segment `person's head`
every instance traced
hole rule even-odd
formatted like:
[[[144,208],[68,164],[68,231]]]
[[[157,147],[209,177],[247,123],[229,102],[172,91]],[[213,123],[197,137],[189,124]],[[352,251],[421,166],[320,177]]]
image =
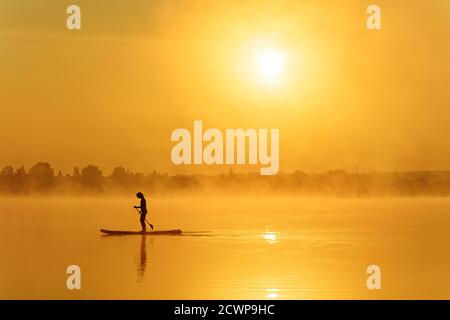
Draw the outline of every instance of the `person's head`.
[[[144,198],[144,197],[143,193],[139,192],[136,194],[136,197],[140,199]]]

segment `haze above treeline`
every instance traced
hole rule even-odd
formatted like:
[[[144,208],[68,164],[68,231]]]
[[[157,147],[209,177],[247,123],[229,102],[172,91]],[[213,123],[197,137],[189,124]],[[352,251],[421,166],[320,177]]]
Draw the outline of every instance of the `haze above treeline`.
[[[56,172],[48,162],[40,162],[27,169],[25,167],[15,168],[7,166],[0,171],[0,196],[92,196],[125,195],[139,191],[156,195],[209,194],[237,195],[252,194],[315,196],[367,197],[384,196],[392,197],[437,196],[445,197],[450,196],[450,171],[373,172],[361,173],[356,171],[350,172],[342,170],[331,170],[319,173],[306,173],[299,170],[292,173],[282,173],[272,176],[262,176],[257,173],[237,173],[231,169],[227,174],[207,175],[203,174],[183,175],[171,175],[154,171],[147,173],[135,172],[122,167],[116,167],[110,175],[104,175],[101,169],[94,165],[89,165],[83,168],[75,167],[71,174],[64,174],[60,171]]]
[[[193,174],[197,167],[176,167],[169,158],[175,144],[170,138],[172,132],[181,127],[193,132],[193,120],[202,120],[205,128],[230,129],[280,129],[280,169],[291,173],[300,168],[308,172],[322,172],[332,168],[351,170],[356,165],[363,171],[448,170],[450,162],[450,89],[450,0],[409,1],[374,1],[382,10],[382,30],[376,31],[367,29],[367,8],[373,1],[230,0],[226,1],[99,0],[55,1],[2,0],[0,7],[0,84],[1,102],[0,135],[3,139],[1,165],[32,166],[36,160],[50,161],[56,167],[70,173],[74,165],[95,163],[108,173],[118,164],[144,172],[149,168],[164,172]],[[283,70],[274,81],[263,80],[258,66],[263,52],[279,52],[285,61]],[[81,6],[82,30],[68,30],[66,9],[69,4]],[[211,173],[202,168],[201,173]]]

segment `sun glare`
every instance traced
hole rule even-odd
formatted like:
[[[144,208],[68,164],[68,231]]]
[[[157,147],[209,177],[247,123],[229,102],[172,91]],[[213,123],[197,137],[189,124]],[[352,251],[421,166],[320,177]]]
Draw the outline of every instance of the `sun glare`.
[[[268,288],[270,289],[266,289],[266,298],[269,299],[275,299],[279,298],[279,289],[275,288]]]
[[[268,242],[269,244],[273,244],[278,242],[278,234],[274,232],[269,231],[262,233],[262,238]]]
[[[258,66],[261,76],[265,79],[269,80],[273,80],[277,79],[284,70],[285,66],[285,56],[279,51],[275,49],[265,49],[259,53],[258,58]]]

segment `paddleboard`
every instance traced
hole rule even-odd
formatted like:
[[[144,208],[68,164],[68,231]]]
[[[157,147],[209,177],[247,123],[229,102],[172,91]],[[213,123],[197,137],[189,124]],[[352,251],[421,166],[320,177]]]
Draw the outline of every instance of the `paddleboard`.
[[[101,232],[108,235],[141,235],[144,233],[141,231],[128,231],[112,230],[100,229]],[[182,231],[178,229],[176,230],[166,230],[150,231],[146,231],[145,234],[148,235],[179,235],[183,232]]]

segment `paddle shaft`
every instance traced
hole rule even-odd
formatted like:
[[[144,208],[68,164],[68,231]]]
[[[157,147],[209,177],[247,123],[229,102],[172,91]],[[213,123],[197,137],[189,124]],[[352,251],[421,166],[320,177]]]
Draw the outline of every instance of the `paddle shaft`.
[[[153,225],[148,222],[146,218],[145,221],[146,223],[147,221],[147,224],[151,227],[152,231],[154,229]],[[141,215],[142,214],[140,210],[137,208],[135,208],[139,215]]]

